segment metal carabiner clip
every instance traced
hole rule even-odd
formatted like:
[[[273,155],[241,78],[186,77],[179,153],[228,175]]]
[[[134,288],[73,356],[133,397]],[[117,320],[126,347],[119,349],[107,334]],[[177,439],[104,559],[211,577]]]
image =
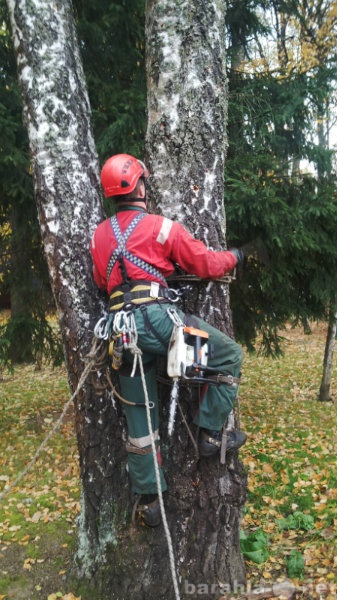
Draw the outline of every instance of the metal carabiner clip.
[[[168,288],[168,290],[170,294],[169,298],[171,302],[175,303],[179,301],[181,297],[191,290],[191,286],[187,285],[182,287],[178,289]]]

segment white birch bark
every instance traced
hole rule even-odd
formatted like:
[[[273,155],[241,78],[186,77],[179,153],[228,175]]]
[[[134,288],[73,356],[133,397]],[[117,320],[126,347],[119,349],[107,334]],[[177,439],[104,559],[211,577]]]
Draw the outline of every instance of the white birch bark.
[[[90,126],[90,109],[76,39],[70,0],[56,0],[47,3],[42,0],[8,0],[15,44],[25,117],[30,140],[36,195],[42,234],[61,325],[71,387],[75,388],[83,368],[83,359],[91,343],[93,326],[100,314],[100,301],[91,274],[91,263],[88,247],[92,232],[103,216],[100,199],[98,163]],[[226,111],[222,3],[215,1],[205,6],[201,1],[172,3],[149,4],[147,30],[154,53],[148,64],[151,86],[160,82],[161,99],[154,88],[150,88],[148,142],[150,165],[154,174],[151,191],[152,201],[174,218],[179,217],[191,231],[214,249],[224,247],[223,175]],[[82,509],[79,524],[79,557],[83,574],[89,575],[106,560],[109,566],[104,573],[98,569],[92,585],[109,599],[173,597],[166,541],[161,528],[147,533],[128,528],[130,516],[129,487],[124,467],[125,453],[119,410],[113,409],[110,395],[96,392],[87,384],[75,404],[75,418],[80,456],[82,488]],[[175,431],[173,444],[163,437],[166,473],[170,484],[167,509],[180,575],[195,584],[201,581],[243,581],[244,570],[239,548],[239,526],[245,492],[243,475],[234,456],[220,475],[217,462],[199,467],[193,458],[185,429],[180,425]],[[194,305],[226,329],[231,327],[227,300],[220,285],[197,291]],[[193,504],[188,499],[195,486],[197,490]]]
[[[100,314],[100,300],[93,280],[89,244],[92,233],[103,217],[101,202],[98,161],[90,123],[90,107],[77,42],[70,0],[55,0],[51,3],[40,0],[7,0],[11,22],[23,103],[24,117],[29,136],[35,191],[42,236],[62,333],[71,390],[75,390],[84,367],[83,360],[91,346],[94,325]],[[88,384],[81,392],[75,403],[75,420],[80,458],[82,486],[82,508],[79,531],[79,554],[84,570],[88,569],[104,555],[107,544],[114,540],[112,497],[113,445],[115,441],[110,434],[115,414],[112,408],[111,398],[104,395],[98,397]]]
[[[226,146],[227,98],[227,83],[225,67],[225,22],[224,5],[221,1],[185,0],[148,0],[146,19],[148,100],[147,157],[150,169],[150,199],[154,209],[174,220],[180,221],[192,234],[214,250],[225,249],[224,168]],[[176,547],[177,561],[186,579],[196,584],[218,581],[235,582],[244,581],[244,568],[239,546],[239,535],[241,512],[245,497],[245,478],[237,458],[230,459],[227,467],[219,469],[218,461],[196,465],[184,425],[178,419],[170,450],[174,455],[176,464],[184,465],[178,479],[173,470],[170,474],[170,494],[176,499],[169,504],[178,518],[171,521]],[[227,286],[217,283],[195,284],[186,307],[226,332],[232,332]],[[193,401],[183,402],[189,391],[180,394],[185,415],[193,413]],[[198,481],[194,495],[189,484],[193,480]]]

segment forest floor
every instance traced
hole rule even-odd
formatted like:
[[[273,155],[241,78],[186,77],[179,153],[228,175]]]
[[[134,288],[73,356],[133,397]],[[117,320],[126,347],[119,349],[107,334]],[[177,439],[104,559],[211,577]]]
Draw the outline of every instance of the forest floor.
[[[280,333],[284,338],[284,355],[277,359],[263,357],[258,354],[245,354],[242,384],[240,390],[241,419],[242,427],[248,434],[248,441],[241,451],[240,457],[248,473],[248,496],[242,522],[242,550],[246,560],[247,586],[222,595],[222,599],[235,597],[235,591],[257,598],[273,597],[273,591],[280,598],[296,598],[337,600],[337,416],[335,403],[318,403],[317,397],[322,371],[326,325],[312,323],[312,334],[307,335],[299,328],[288,327]],[[70,408],[69,413],[34,466],[0,503],[0,600],[91,600],[72,576],[80,493],[77,450]],[[45,366],[38,372],[32,364],[1,373],[0,382],[0,494],[26,467],[27,463],[54,424],[69,396],[65,367],[55,368]],[[202,598],[218,598],[200,589],[194,591]],[[337,371],[335,366],[332,392],[336,393]],[[289,587],[277,588],[286,582]]]

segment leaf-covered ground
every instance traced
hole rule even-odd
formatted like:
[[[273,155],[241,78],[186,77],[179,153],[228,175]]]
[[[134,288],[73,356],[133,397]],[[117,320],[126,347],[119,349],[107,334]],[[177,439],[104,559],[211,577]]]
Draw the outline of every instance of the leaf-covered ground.
[[[245,357],[244,380],[241,390],[241,411],[242,427],[249,435],[249,440],[240,454],[248,472],[248,497],[243,520],[243,530],[252,542],[251,547],[243,540],[243,550],[253,551],[252,558],[262,563],[247,561],[248,575],[255,584],[260,580],[266,583],[289,577],[296,586],[303,588],[301,595],[310,598],[337,598],[337,416],[335,403],[318,403],[317,396],[321,379],[326,330],[322,325],[312,324],[312,335],[305,335],[302,329],[287,329],[281,333],[285,339],[284,348],[285,356],[276,360],[254,355]],[[335,365],[332,392],[336,392],[337,370]],[[255,539],[261,531],[265,534],[260,541]]]
[[[301,329],[283,331],[285,356],[276,360],[256,355],[245,355],[243,381],[240,390],[242,428],[250,435],[241,452],[241,458],[248,473],[248,497],[243,519],[242,546],[247,566],[247,592],[261,586],[270,589],[285,578],[300,590],[295,597],[337,600],[337,458],[336,453],[337,419],[335,403],[317,403],[317,393],[321,379],[326,327],[312,323],[312,335],[305,335]],[[79,509],[79,481],[76,444],[70,411],[58,433],[54,436],[34,467],[0,504],[0,600],[73,600],[81,596],[81,590],[71,579],[72,558],[76,544],[76,519]],[[14,373],[2,373],[0,403],[0,492],[24,469],[59,415],[69,395],[64,368],[45,367],[37,372],[32,365],[16,368]],[[336,385],[337,371],[335,367],[332,391]],[[199,590],[201,598],[208,598],[203,589]],[[90,599],[82,589],[82,600]]]
[[[53,593],[62,592],[59,596],[71,600],[75,597],[64,580],[71,566],[72,555],[76,544],[76,516],[79,510],[79,481],[76,444],[70,410],[59,431],[55,434],[46,450],[42,453],[34,467],[10,493],[0,502],[0,599],[33,600],[46,599],[54,600]],[[68,397],[69,392],[64,369],[44,367],[42,371],[36,371],[32,365],[15,369],[14,374],[3,373],[1,382],[0,413],[1,430],[0,443],[0,478],[1,490],[23,471],[59,415]]]

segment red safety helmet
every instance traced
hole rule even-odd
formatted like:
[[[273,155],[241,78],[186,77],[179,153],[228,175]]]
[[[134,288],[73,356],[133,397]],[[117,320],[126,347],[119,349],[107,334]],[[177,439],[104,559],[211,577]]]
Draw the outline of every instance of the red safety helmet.
[[[129,194],[134,190],[140,177],[148,177],[149,173],[143,162],[128,154],[118,154],[109,158],[104,165],[101,172],[101,181],[105,196],[105,197],[109,197]]]

